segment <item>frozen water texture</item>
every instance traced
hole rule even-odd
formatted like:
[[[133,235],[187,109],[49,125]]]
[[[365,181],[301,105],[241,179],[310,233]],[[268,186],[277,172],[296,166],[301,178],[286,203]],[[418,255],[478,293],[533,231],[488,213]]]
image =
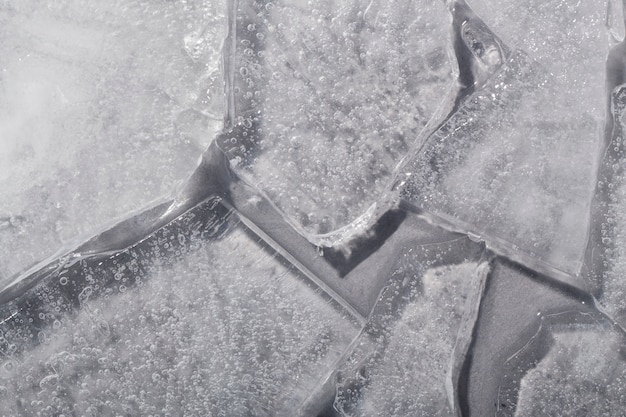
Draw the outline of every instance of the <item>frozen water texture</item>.
[[[507,62],[491,77],[483,88],[468,98],[459,110],[420,148],[416,158],[403,169],[402,181],[407,181],[401,193],[411,202],[449,221],[457,227],[478,235],[497,251],[515,257],[523,254],[574,275],[579,271],[588,232],[583,225],[587,222],[595,168],[593,155],[597,153],[601,119],[585,111],[573,112],[579,97],[561,94],[568,86],[558,84],[554,77],[522,51],[515,51]]]
[[[609,0],[607,4],[607,26],[609,30],[610,34],[614,41],[619,42],[623,41],[625,37],[625,33],[624,10],[624,6],[623,1],[619,0]]]
[[[193,226],[201,212],[196,208],[181,221],[186,225],[178,235],[167,229],[158,232],[143,243],[99,264],[82,266],[87,281],[77,297],[81,308],[77,313],[62,291],[76,282],[62,280],[68,272],[58,273],[52,283],[34,290],[47,301],[38,315],[35,309],[11,316],[3,322],[0,344],[4,353],[0,376],[0,415],[55,415],[76,413],[87,416],[164,414],[168,415],[291,416],[315,387],[331,373],[335,364],[358,333],[358,327],[302,279],[298,272],[235,221],[221,233],[222,238],[207,244],[206,236],[218,222],[202,227]],[[51,326],[29,336],[20,322],[52,322]],[[27,352],[14,344],[21,339],[24,346],[34,337],[40,342]],[[146,251],[153,253],[153,262],[147,262]]]
[[[318,244],[331,244],[341,237],[331,234],[355,221],[381,200],[389,186],[395,167],[432,119],[440,115],[440,107],[453,87],[456,62],[452,59],[449,31],[450,16],[443,3],[423,0],[405,0],[393,2],[316,0],[308,3],[293,1],[269,3],[260,6],[251,1],[242,1],[236,13],[237,37],[230,52],[232,78],[231,93],[232,97],[231,122],[259,128],[243,141],[235,136],[221,146],[232,160],[235,171],[266,194],[284,214],[290,223]]]
[[[360,416],[405,416],[409,415],[448,416],[456,415],[450,406],[450,396],[455,394],[446,391],[446,380],[451,377],[451,360],[468,309],[468,301],[476,303],[471,286],[478,282],[473,277],[482,272],[474,262],[459,265],[434,268],[425,272],[406,293],[411,300],[395,323],[389,325],[385,332],[387,343],[379,358],[373,360],[368,371],[369,384],[364,388],[361,400],[356,408]]]
[[[554,330],[554,345],[542,361],[522,379],[519,403],[515,417],[527,417],[543,415],[584,416],[608,417],[622,414],[625,410],[623,400],[626,395],[626,363],[624,356],[626,349],[623,336],[610,329],[599,326],[573,326]]]
[[[587,237],[584,225],[588,222],[589,198],[594,183],[595,165],[605,114],[605,63],[609,45],[605,23],[605,9],[592,2],[535,1],[502,1],[494,8],[492,3],[477,0],[471,2],[472,7],[509,47],[516,50],[508,62],[436,133],[420,151],[414,163],[407,168],[411,183],[407,195],[416,204],[446,218],[462,228],[480,235],[493,247],[509,256],[520,251],[555,268],[574,275],[579,273]]]
[[[626,191],[624,185],[624,134],[626,127],[624,116],[626,108],[626,85],[618,85],[611,93],[611,112],[610,116],[612,128],[605,142],[606,148],[602,155],[598,172],[598,179],[592,213],[594,214],[588,251],[588,271],[597,288],[599,301],[606,311],[622,324],[626,324],[626,286],[623,279],[626,266],[624,259],[624,245],[626,245],[624,229],[625,222],[623,206],[626,201]]]
[[[190,4],[143,1],[82,2],[68,1],[40,2],[19,0],[0,3],[0,50],[3,56],[0,72],[0,245],[6,249],[0,258],[0,269],[5,278],[54,253],[74,239],[93,233],[95,229],[172,192],[189,174],[201,153],[222,124],[223,102],[222,76],[219,64],[222,40],[226,35],[225,4],[216,0]]]
[[[0,255],[0,272],[8,276],[60,249],[66,249],[110,222],[172,192],[186,177],[225,119],[226,131],[204,156],[226,155],[236,175],[217,179],[222,193],[120,251],[61,257],[29,287],[3,291],[0,324],[0,414],[61,414],[286,415],[325,408],[330,415],[476,414],[496,408],[503,415],[585,411],[590,416],[618,410],[623,393],[624,337],[597,309],[588,293],[553,280],[549,273],[559,269],[575,283],[584,247],[606,100],[604,69],[609,42],[624,37],[618,2],[610,0],[612,15],[593,2],[531,1],[474,2],[486,26],[461,2],[441,2],[437,0],[269,2],[147,2],[77,3],[67,0],[41,6],[35,2],[4,2],[0,7],[2,64],[0,110],[0,244],[10,249]],[[620,175],[608,180],[599,230],[611,230],[614,247],[606,246],[599,306],[619,320],[623,311],[621,205],[625,199]],[[386,194],[397,179],[405,200],[386,213],[402,213],[389,237],[373,227],[355,237],[341,234],[371,223],[392,204]],[[535,344],[531,330],[543,320],[542,312],[567,307],[552,337]],[[495,251],[524,264],[493,258],[480,239]],[[498,267],[485,291],[486,272],[494,264]],[[498,402],[500,388],[506,390],[505,411]],[[572,323],[578,314],[598,323]],[[470,232],[471,239],[445,228]],[[223,74],[218,62],[224,43]],[[623,160],[607,160],[611,169]]]
[[[471,0],[471,5],[474,10],[495,33],[511,48],[523,50],[555,79],[551,82],[563,88],[559,95],[572,98],[574,107],[569,111],[573,114],[590,114],[601,121],[604,116],[606,97],[604,86],[606,57],[610,45],[606,26],[607,22],[607,6],[611,3],[609,27],[617,33],[623,32],[623,19],[621,1],[510,0],[499,0],[496,8],[490,0]],[[590,141],[595,142],[597,137],[592,137]]]

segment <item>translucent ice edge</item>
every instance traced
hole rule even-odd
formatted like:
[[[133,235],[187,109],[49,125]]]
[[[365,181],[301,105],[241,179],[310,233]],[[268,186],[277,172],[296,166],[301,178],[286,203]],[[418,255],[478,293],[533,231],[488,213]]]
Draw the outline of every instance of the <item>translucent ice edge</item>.
[[[576,265],[570,270],[561,269],[540,258],[536,253],[521,251],[519,247],[505,239],[482,233],[476,233],[476,228],[469,224],[452,216],[439,213],[435,214],[428,211],[420,209],[423,217],[438,226],[450,231],[466,234],[473,240],[485,242],[487,248],[491,250],[495,253],[565,284],[571,285],[584,291],[589,291],[588,285],[581,275],[575,272],[579,270],[582,262]]]

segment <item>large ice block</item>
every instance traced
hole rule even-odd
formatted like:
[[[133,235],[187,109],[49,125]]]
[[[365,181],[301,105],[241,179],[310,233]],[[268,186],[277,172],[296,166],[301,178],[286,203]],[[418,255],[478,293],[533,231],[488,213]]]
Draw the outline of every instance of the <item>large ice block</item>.
[[[358,220],[365,223],[388,188],[395,166],[428,128],[430,122],[444,117],[452,100],[447,95],[453,91],[456,69],[450,42],[450,16],[444,4],[438,1],[414,0],[387,3],[354,0],[302,2],[298,1],[262,2],[243,0],[232,4],[230,31],[225,57],[229,88],[227,123],[240,126],[221,146],[231,160],[235,172],[268,196],[293,226],[315,243],[329,245],[341,238],[340,229]]]
[[[337,304],[325,297],[294,268],[237,220],[236,215],[224,207],[218,199],[210,199],[126,250],[111,255],[86,258],[58,269],[35,286],[1,307],[0,348],[3,353],[0,368],[0,410],[11,415],[146,415],[160,413],[176,415],[291,416],[315,388],[333,372],[335,366],[359,331],[357,323]]]
[[[221,45],[226,34],[225,1],[206,1],[189,4],[140,0],[107,2],[89,1],[63,1],[45,2],[18,0],[0,4],[0,50],[2,57],[0,84],[0,181],[0,282],[27,267],[99,228],[172,192],[189,175],[199,156],[222,125],[223,111],[223,78],[220,66]]]
[[[403,167],[397,183],[404,198],[447,222],[454,228],[472,233],[498,252],[568,280],[579,272],[587,236],[586,224],[589,218],[589,208],[601,124],[596,114],[579,110],[578,96],[563,93],[569,86],[558,82],[557,78],[522,51],[517,49],[510,58],[487,82],[484,87],[468,98],[457,112],[417,150],[414,159]]]

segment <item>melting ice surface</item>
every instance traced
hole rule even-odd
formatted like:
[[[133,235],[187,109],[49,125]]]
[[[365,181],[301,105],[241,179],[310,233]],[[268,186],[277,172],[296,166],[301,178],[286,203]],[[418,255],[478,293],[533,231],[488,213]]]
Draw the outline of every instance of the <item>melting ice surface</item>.
[[[0,285],[0,326],[0,415],[17,415],[434,416],[624,415],[626,323],[623,247],[624,76],[623,13],[620,2],[484,1],[367,0],[147,2],[35,2],[15,0],[0,4],[0,197]]]

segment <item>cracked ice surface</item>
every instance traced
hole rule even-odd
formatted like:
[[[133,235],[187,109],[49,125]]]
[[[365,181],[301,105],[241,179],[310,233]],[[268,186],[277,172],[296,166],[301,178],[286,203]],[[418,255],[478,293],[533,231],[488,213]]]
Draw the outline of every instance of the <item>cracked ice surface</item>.
[[[294,269],[235,224],[227,236],[207,245],[200,232],[171,235],[165,232],[150,238],[149,248],[161,254],[144,272],[137,263],[145,263],[144,246],[131,249],[100,266],[86,267],[84,272],[91,280],[78,297],[82,307],[78,314],[72,314],[71,302],[63,299],[63,282],[57,290],[45,289],[39,294],[48,300],[47,305],[33,320],[53,320],[52,328],[40,330],[35,336],[41,343],[20,355],[22,349],[10,346],[19,339],[27,341],[33,337],[3,323],[0,345],[5,355],[0,372],[0,415],[55,415],[76,413],[84,416],[165,414],[169,415],[290,416],[328,374],[358,332],[358,328],[329,304],[316,289],[306,284]],[[26,311],[13,320],[33,321]],[[105,284],[105,277],[114,274],[113,286]],[[160,267],[158,260],[164,257],[168,259]],[[121,262],[127,256],[136,262]]]
[[[589,200],[593,188],[594,158],[590,157],[596,154],[600,120],[589,113],[569,113],[578,97],[564,97],[554,78],[523,52],[517,51],[487,82],[483,88],[467,99],[463,106],[430,138],[404,170],[407,183],[402,194],[415,204],[460,224],[462,228],[480,235],[496,248],[502,240],[516,248],[513,252],[527,253],[569,273],[576,274],[581,264],[588,231],[579,225],[588,218]]]
[[[453,84],[455,63],[448,52],[450,16],[443,3],[423,0],[405,0],[397,2],[337,1],[317,0],[309,3],[293,2],[269,3],[256,9],[252,2],[242,2],[237,12],[237,31],[242,39],[233,46],[233,97],[232,122],[250,126],[259,122],[261,134],[249,144],[242,145],[240,141],[226,142],[222,146],[232,160],[236,171],[269,196],[292,224],[307,234],[312,241],[330,243],[338,238],[317,236],[333,232],[351,223],[379,201],[389,187],[395,167],[437,112]]]
[[[131,215],[156,198],[171,196],[225,121],[228,129],[204,155],[208,170],[224,188],[202,201],[116,253],[98,253],[98,237],[91,241],[92,254],[69,254],[32,279],[32,287],[0,292],[0,414],[172,415],[290,415],[310,409],[312,415],[452,415],[621,414],[624,394],[624,331],[612,320],[624,320],[623,205],[625,198],[622,175],[601,177],[592,210],[598,210],[591,247],[601,253],[597,276],[583,276],[599,282],[598,304],[576,278],[583,258],[607,99],[604,68],[609,45],[624,37],[620,3],[612,0],[605,30],[604,2],[524,1],[471,2],[483,22],[463,3],[417,0],[379,1],[175,2],[64,2],[6,1],[0,5],[0,49],[3,53],[0,106],[0,242],[2,279],[100,230],[120,215]],[[390,238],[375,228],[353,237],[354,227],[332,234],[361,216],[363,229],[392,204],[397,217]],[[620,170],[623,115],[617,111],[610,139],[615,153],[600,162],[600,175]],[[560,316],[558,323],[536,338],[545,316]],[[393,182],[400,187],[402,202],[387,198]],[[224,151],[232,171],[210,165],[221,157]],[[302,237],[333,248],[315,248]],[[565,280],[549,276],[555,269],[566,275]],[[218,59],[224,43],[223,73]]]
[[[74,239],[94,233],[94,228],[104,225],[170,193],[184,179],[215,132],[222,127],[222,77],[219,64],[222,40],[225,35],[225,4],[213,1],[198,2],[193,6],[174,3],[157,4],[149,1],[77,2],[70,1],[40,2],[19,0],[0,3],[0,50],[3,56],[0,79],[0,247],[11,248],[11,255],[0,258],[1,277],[7,277],[54,253]]]

